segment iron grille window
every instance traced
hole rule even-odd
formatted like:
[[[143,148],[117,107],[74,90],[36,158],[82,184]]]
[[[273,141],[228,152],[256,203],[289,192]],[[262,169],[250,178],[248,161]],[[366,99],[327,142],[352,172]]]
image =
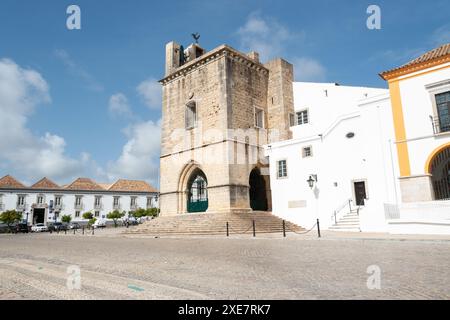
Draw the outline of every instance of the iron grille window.
[[[277,162],[277,171],[278,169],[277,176],[278,178],[282,178],[287,177],[287,161],[285,160],[281,160]]]
[[[439,126],[439,132],[445,132],[450,131],[450,91],[443,93],[435,95],[438,118]]]
[[[95,211],[95,217],[99,217],[100,216],[100,212],[99,211]]]
[[[191,201],[205,201],[208,199],[207,196],[207,185],[205,180],[202,176],[198,175],[195,179],[192,184],[191,189]]]
[[[296,113],[297,117],[297,125],[300,125],[309,123],[309,119],[308,110],[304,110]]]
[[[312,147],[310,146],[306,147],[304,147],[302,151],[302,154],[303,158],[310,157],[312,157]]]
[[[78,218],[80,217],[80,211],[76,211],[75,213],[75,217]]]

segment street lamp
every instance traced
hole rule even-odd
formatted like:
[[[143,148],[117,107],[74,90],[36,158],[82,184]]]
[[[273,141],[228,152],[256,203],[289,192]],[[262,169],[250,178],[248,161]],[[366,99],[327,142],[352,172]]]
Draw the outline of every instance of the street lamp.
[[[317,182],[317,175],[315,174],[311,174],[308,179],[307,182],[310,188],[313,189],[315,182]]]

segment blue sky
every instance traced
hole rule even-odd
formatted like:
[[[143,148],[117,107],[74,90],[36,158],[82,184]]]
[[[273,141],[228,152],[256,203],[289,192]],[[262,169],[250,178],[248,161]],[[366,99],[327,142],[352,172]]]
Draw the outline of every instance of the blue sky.
[[[32,183],[45,175],[59,183],[66,183],[77,176],[89,176],[103,183],[119,178],[144,179],[157,185],[159,147],[160,91],[156,80],[163,78],[165,43],[174,39],[185,46],[192,42],[190,34],[197,31],[201,34],[200,43],[207,51],[223,43],[244,51],[259,50],[265,60],[279,55],[296,65],[296,80],[334,82],[346,85],[387,87],[377,73],[404,63],[422,53],[450,40],[450,1],[344,1],[298,1],[241,0],[153,1],[135,0],[125,1],[1,0],[0,5],[0,87],[0,161],[0,176],[12,174],[26,183]],[[71,3],[81,7],[82,30],[66,29],[66,9]],[[381,30],[370,30],[366,28],[367,8],[371,3],[381,7]]]

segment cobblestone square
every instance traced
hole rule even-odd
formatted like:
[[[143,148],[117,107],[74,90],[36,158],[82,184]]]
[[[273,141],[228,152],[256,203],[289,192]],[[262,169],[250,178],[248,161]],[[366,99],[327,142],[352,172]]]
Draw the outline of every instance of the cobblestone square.
[[[47,234],[31,234],[27,235],[0,235],[0,299],[450,299],[450,240],[432,240],[320,239],[292,237],[285,238],[127,238],[119,235],[101,236],[82,236]],[[368,289],[367,281],[371,274],[367,273],[369,266],[380,267],[380,289]],[[80,270],[80,290],[71,288],[67,280],[72,274],[67,269],[74,266]]]

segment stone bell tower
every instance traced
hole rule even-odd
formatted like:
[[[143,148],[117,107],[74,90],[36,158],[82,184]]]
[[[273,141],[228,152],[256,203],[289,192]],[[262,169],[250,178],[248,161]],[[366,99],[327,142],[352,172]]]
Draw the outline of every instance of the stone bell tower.
[[[226,45],[220,46],[207,52],[197,44],[192,44],[185,49],[174,41],[166,44],[166,57],[165,76],[160,82],[163,87],[161,155],[160,160],[160,201],[161,215],[172,215],[196,212],[209,212],[213,213],[230,212],[243,213],[255,210],[271,210],[270,180],[267,171],[267,162],[263,155],[263,144],[290,138],[289,117],[294,112],[293,101],[293,66],[280,58],[262,65],[256,52],[244,54]]]

